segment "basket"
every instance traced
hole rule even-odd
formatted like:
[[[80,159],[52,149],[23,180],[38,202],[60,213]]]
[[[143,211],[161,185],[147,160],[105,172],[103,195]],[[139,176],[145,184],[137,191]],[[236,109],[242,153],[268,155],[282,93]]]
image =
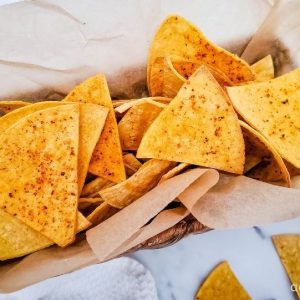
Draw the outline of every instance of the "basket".
[[[126,252],[126,254],[134,252],[139,250],[152,249],[157,249],[169,246],[179,241],[186,236],[190,234],[197,234],[204,233],[211,230],[211,229],[202,224],[198,221],[191,215],[189,215],[178,223],[172,227],[154,236],[142,243],[132,248]]]

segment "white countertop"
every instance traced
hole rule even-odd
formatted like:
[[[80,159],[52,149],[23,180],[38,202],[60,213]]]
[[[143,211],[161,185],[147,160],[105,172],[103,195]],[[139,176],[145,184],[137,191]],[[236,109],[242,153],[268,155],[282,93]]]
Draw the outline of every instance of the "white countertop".
[[[223,260],[227,260],[232,268],[234,272],[253,299],[258,300],[285,299],[283,300],[295,299],[290,289],[290,283],[274,248],[270,237],[275,234],[284,233],[300,233],[300,218],[268,226],[256,228],[238,230],[220,231],[213,231],[199,235],[191,235],[178,243],[166,248],[155,250],[147,250],[139,251],[131,256],[144,264],[152,273],[155,279],[160,300],[178,300],[193,299],[199,285],[214,267]]]

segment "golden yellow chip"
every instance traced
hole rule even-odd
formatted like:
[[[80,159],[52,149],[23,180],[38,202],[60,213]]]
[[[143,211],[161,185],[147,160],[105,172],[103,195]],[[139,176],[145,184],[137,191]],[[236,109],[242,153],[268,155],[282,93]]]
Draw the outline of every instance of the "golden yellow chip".
[[[156,34],[152,43],[149,53],[147,67],[147,80],[150,93],[152,96],[152,86],[156,81],[151,79],[156,77],[154,73],[161,72],[163,65],[155,66],[155,60],[160,57],[162,58],[167,56],[174,55],[181,57],[187,60],[195,61],[202,65],[203,64],[208,65],[220,70],[223,73],[235,84],[254,80],[254,75],[249,65],[244,61],[235,55],[219,47],[207,40],[203,33],[191,23],[180,16],[172,15],[167,18],[161,25]]]
[[[120,209],[123,208],[143,195],[157,184],[163,175],[176,165],[176,163],[168,161],[158,160],[152,160],[146,161],[138,171],[125,181],[111,187],[105,189],[99,192],[99,194],[104,201],[112,206]]]
[[[122,105],[125,104],[135,101],[139,99],[122,99],[120,100],[112,100],[113,106],[115,108],[117,108]],[[151,97],[151,99],[157,102],[163,103],[164,104],[168,104],[171,100],[170,98],[164,97]],[[131,106],[128,108],[129,109]]]
[[[103,199],[99,198],[80,198],[78,202],[78,208],[79,210],[83,210],[87,208],[88,207],[93,206],[97,205],[96,206],[100,205],[103,201]]]
[[[184,84],[176,96],[154,121],[148,129],[142,140],[137,153],[137,158],[153,158],[181,162],[214,168],[238,174],[243,174],[245,156],[244,151],[244,142],[237,116],[229,102],[226,94],[205,66],[201,66],[197,72]]]
[[[80,192],[84,183],[92,153],[99,138],[104,125],[108,110],[106,107],[88,103],[80,105],[80,121],[78,159],[78,191]],[[10,113],[0,118],[0,130],[2,132],[17,122],[17,121],[30,114],[37,111],[57,106],[69,104],[65,102],[51,101],[44,101],[25,106]]]
[[[247,292],[241,284],[231,269],[228,263],[225,261],[217,266],[209,275],[205,280],[201,286],[195,297],[196,300],[238,300],[251,300],[251,298]]]
[[[0,118],[0,131],[3,132],[8,128],[24,117],[28,115],[37,111],[57,106],[62,105],[66,105],[66,103],[59,102],[55,101],[47,101],[43,102],[40,102],[24,106],[17,109],[7,114]]]
[[[86,184],[84,186],[81,193],[81,197],[84,198],[89,198],[93,197],[93,195],[98,193],[99,191],[105,187],[106,187],[112,183],[112,182],[106,179],[99,177],[98,177]]]
[[[133,106],[129,110],[121,120],[118,125],[121,144],[122,150],[137,150],[144,135],[146,131],[151,124],[156,118],[162,110],[161,103],[159,106],[155,103],[142,102]]]
[[[128,153],[128,154],[123,155],[123,160],[126,171],[127,176],[129,177],[133,175],[142,165],[142,163],[137,159],[136,158],[132,153]]]
[[[232,87],[228,87],[227,90],[233,104],[238,113],[254,128],[262,134],[274,147],[282,157],[300,169],[300,153],[299,149],[300,145],[300,103],[299,99],[300,95],[300,68],[287,74],[269,81],[258,83],[249,84],[244,86]]]
[[[59,245],[64,246],[73,241],[75,235],[78,192],[77,181],[78,142],[79,134],[79,107],[75,104],[71,104],[47,109],[33,113],[23,118],[3,133],[0,138],[0,208],[9,214],[14,215],[26,224],[55,242]]]
[[[170,99],[165,97],[147,97],[145,98],[135,99],[121,105],[116,108],[115,107],[115,112],[122,114],[124,113],[134,106],[141,104],[146,103],[152,104],[163,108],[167,105],[166,104],[170,102]],[[154,98],[167,99],[166,101],[162,100],[158,101],[153,99],[156,99]],[[166,103],[163,103],[164,102]]]
[[[282,180],[289,188],[291,185],[290,174],[283,160],[277,151],[270,143],[267,139],[258,132],[243,121],[239,121],[241,125],[245,141],[246,162],[248,155],[257,155],[257,158],[261,160],[258,164],[247,173],[247,176],[264,181],[270,182],[274,180],[274,173],[278,178],[275,180]],[[265,163],[273,166],[269,169],[261,168],[261,163]],[[251,159],[253,160],[253,156]]]
[[[152,95],[160,95],[171,98],[175,97],[177,93],[181,87],[187,80],[200,66],[199,62],[193,62],[179,57],[173,56],[162,58],[157,58],[155,62],[155,67],[159,67],[163,64],[163,70],[160,72],[152,72],[153,76],[155,76],[152,90]],[[211,73],[221,86],[229,86],[234,85],[227,76],[219,70],[211,66],[207,65],[206,66]]]
[[[27,105],[31,104],[31,103],[23,101],[17,100],[9,100],[5,101],[0,101],[0,110],[4,112],[4,113],[8,113],[12,111],[21,107],[23,107]]]
[[[101,203],[94,211],[89,214],[87,218],[92,224],[96,225],[104,221],[119,211],[120,210],[116,208],[104,202],[105,203]]]
[[[270,80],[274,78],[274,67],[272,57],[271,55],[268,55],[257,62],[251,66],[252,71],[255,73],[255,82],[260,82]]]
[[[121,147],[120,144],[117,124],[113,107],[108,88],[105,76],[100,74],[86,80],[78,86],[73,89],[63,101],[73,102],[94,103],[109,108],[109,112],[106,120],[105,125],[99,140],[94,150],[88,171],[95,175],[100,176],[114,182],[120,182],[126,179],[125,169],[123,164]]]
[[[283,235],[276,235],[272,237],[273,242],[276,248],[276,250],[285,269],[295,290],[297,293],[299,300],[300,298],[300,288],[299,290],[300,284],[300,235],[292,234],[287,234]]]
[[[190,165],[186,163],[181,163],[179,164],[168,172],[161,177],[161,179],[159,183],[161,183],[175,176],[181,172],[189,167]]]
[[[80,196],[83,187],[92,155],[95,147],[99,139],[104,126],[107,115],[109,110],[102,106],[90,103],[86,103],[84,104],[80,104],[80,125],[79,132],[80,136],[79,139],[78,162],[78,192]]]
[[[0,209],[0,261],[20,257],[28,254],[48,247],[53,245],[53,241],[52,241],[40,233],[28,226],[17,218],[7,214],[4,210]],[[84,230],[92,224],[79,212],[77,214],[77,232]]]

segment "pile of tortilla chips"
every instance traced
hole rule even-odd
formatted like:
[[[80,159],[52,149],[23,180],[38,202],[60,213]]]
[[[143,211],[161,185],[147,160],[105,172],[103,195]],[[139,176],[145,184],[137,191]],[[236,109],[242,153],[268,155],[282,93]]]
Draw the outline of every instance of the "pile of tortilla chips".
[[[75,241],[76,233],[102,222],[128,205],[168,178],[195,166],[201,166],[235,174],[244,174],[263,181],[290,186],[292,176],[299,173],[300,157],[298,150],[300,143],[300,69],[274,79],[274,70],[271,56],[266,57],[251,66],[235,55],[213,44],[191,23],[179,16],[170,16],[162,24],[155,36],[150,49],[147,70],[147,79],[150,97],[138,99],[111,99],[105,76],[100,74],[86,80],[76,87],[61,101],[44,101],[33,103],[20,101],[0,101],[0,109],[6,114],[0,118],[0,261],[21,256],[55,244],[64,247]]]

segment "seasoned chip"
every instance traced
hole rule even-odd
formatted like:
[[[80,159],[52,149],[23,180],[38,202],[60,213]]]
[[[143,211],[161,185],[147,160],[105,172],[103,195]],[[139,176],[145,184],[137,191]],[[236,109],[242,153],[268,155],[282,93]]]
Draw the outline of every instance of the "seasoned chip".
[[[252,71],[255,73],[255,80],[256,82],[260,82],[270,80],[274,78],[274,67],[272,57],[271,55],[268,55],[257,62],[251,66]]]
[[[115,108],[116,108],[124,104],[131,103],[129,102],[134,102],[140,99],[123,99],[119,100],[112,100],[113,106]],[[163,103],[164,104],[168,104],[171,100],[170,98],[164,97],[151,97],[151,99],[157,102]],[[132,106],[130,104],[128,109]]]
[[[190,166],[189,164],[185,163],[181,163],[175,167],[161,177],[161,179],[159,183],[161,183],[175,176]]]
[[[289,187],[291,186],[290,174],[283,160],[275,148],[271,145],[269,141],[265,138],[258,132],[243,121],[239,121],[241,125],[245,141],[246,162],[249,154],[253,156],[256,154],[257,158],[261,160],[258,164],[247,173],[246,174],[247,176],[268,182],[271,181],[283,180],[285,184]],[[272,167],[270,168],[263,168],[263,163]],[[274,179],[274,175],[277,175],[278,178]]]
[[[241,284],[231,269],[228,263],[225,261],[217,266],[209,275],[205,280],[201,286],[195,297],[196,300],[231,300],[235,299],[244,300],[251,300],[251,298],[247,292]]]
[[[24,107],[19,108],[7,114],[0,118],[0,132],[3,132],[8,128],[24,117],[28,115],[37,111],[57,106],[62,105],[66,105],[66,103],[59,102],[55,101],[46,101],[44,102],[40,102],[28,105]]]
[[[137,153],[137,158],[153,158],[181,162],[214,168],[242,175],[243,171],[245,156],[244,151],[244,142],[237,116],[229,102],[229,100],[223,90],[205,66],[201,66],[197,72],[184,84],[176,96],[172,101],[160,114],[154,121],[148,129],[142,140]]]
[[[163,109],[161,106],[162,104],[158,105],[155,103],[143,102],[133,106],[129,110],[121,120],[118,125],[119,131],[120,136],[121,146],[123,150],[137,150],[144,135],[146,131],[151,124],[156,118]]]
[[[152,72],[153,76],[155,76],[152,90],[152,95],[160,95],[172,98],[176,96],[178,92],[181,87],[194,72],[202,65],[198,62],[194,62],[179,57],[173,56],[162,58],[157,58],[155,62],[155,67],[163,66],[163,70],[160,72]],[[211,73],[221,86],[229,86],[234,85],[227,76],[219,70],[211,66],[205,65]]]
[[[78,191],[81,191],[87,173],[87,169],[90,161],[91,155],[100,136],[100,134],[104,125],[108,110],[107,108],[97,105],[96,104],[80,104],[80,119],[78,159]],[[67,104],[69,103],[54,101],[46,101],[28,105],[24,107],[16,110],[0,118],[0,130],[2,132],[24,117],[34,112],[48,108]]]
[[[142,164],[132,153],[128,153],[128,154],[123,155],[123,160],[126,171],[127,176],[129,177],[133,175],[142,165]]]
[[[157,106],[160,107],[164,108],[166,104],[165,103],[161,103],[162,101],[161,102],[153,100],[155,98],[169,99],[170,98],[160,97],[148,97],[146,98],[136,99],[122,105],[116,108],[115,111],[121,114],[122,114],[127,111],[134,106],[141,104],[146,103],[152,104]]]
[[[52,241],[40,233],[36,231],[18,219],[19,218],[14,217],[0,209],[0,261],[20,257],[41,249],[47,248],[53,244],[53,241]],[[77,218],[77,232],[84,230],[92,224],[78,211]]]
[[[125,181],[123,182],[103,190],[99,193],[102,199],[107,203],[115,207],[120,209],[128,205],[132,202],[136,200],[147,192],[155,186],[156,186],[162,176],[175,166],[174,162],[159,160],[152,159],[143,164],[141,168],[133,175]]]
[[[101,204],[103,201],[103,199],[102,199],[98,197],[99,198],[80,198],[78,202],[78,208],[79,210],[83,210],[93,205],[97,205],[97,206]]]
[[[156,77],[154,73],[161,72],[163,65],[155,65],[156,58],[175,55],[185,59],[195,61],[202,65],[203,64],[211,66],[221,71],[235,84],[254,80],[254,75],[249,65],[244,61],[235,55],[219,47],[207,40],[201,31],[188,21],[179,16],[173,15],[167,18],[161,25],[156,34],[153,41],[149,52],[147,68],[147,80],[150,93],[152,96],[152,86],[156,82],[151,79]]]
[[[120,144],[117,124],[112,103],[109,92],[106,80],[104,76],[100,74],[86,80],[78,86],[73,89],[63,101],[75,102],[92,103],[101,105],[110,109],[106,120],[105,125],[99,140],[94,150],[89,167],[89,171],[93,174],[107,179],[114,182],[120,182],[126,179],[125,169],[123,164],[121,147]]]
[[[300,235],[292,234],[286,234],[284,235],[276,235],[272,237],[273,242],[276,248],[276,250],[285,269],[289,277],[291,282],[295,288],[299,299],[300,297],[300,288],[299,290],[300,282]]]
[[[23,118],[3,133],[0,138],[0,208],[10,214],[15,216],[29,226],[38,231],[59,245],[64,246],[73,241],[75,234],[78,191],[77,182],[78,141],[79,133],[79,107],[75,104],[71,104],[47,109],[33,113]],[[22,174],[21,178],[15,174]]]
[[[282,157],[300,169],[300,153],[299,149],[300,145],[300,103],[299,99],[300,95],[300,68],[287,74],[269,81],[241,86],[235,87],[228,87],[227,90],[233,104],[238,113],[254,128],[262,134],[274,147]]]
[[[31,103],[23,101],[17,100],[9,100],[5,101],[0,101],[0,110],[4,112],[4,113],[8,113],[12,111],[21,107],[23,107],[27,105],[31,104]]]
[[[79,139],[78,162],[78,193],[80,194],[83,187],[92,155],[95,147],[100,137],[100,135],[103,129],[108,112],[107,108],[102,106],[90,103],[86,103],[84,104],[80,104],[80,118]]]
[[[81,197],[86,198],[90,198],[96,193],[97,195],[99,191],[105,187],[106,187],[111,184],[111,181],[108,180],[100,177],[98,177],[93,180],[85,185],[84,186],[81,193]]]
[[[105,203],[101,203],[93,212],[89,214],[87,218],[92,224],[96,225],[104,221],[119,211],[120,210],[116,208],[104,202]]]

